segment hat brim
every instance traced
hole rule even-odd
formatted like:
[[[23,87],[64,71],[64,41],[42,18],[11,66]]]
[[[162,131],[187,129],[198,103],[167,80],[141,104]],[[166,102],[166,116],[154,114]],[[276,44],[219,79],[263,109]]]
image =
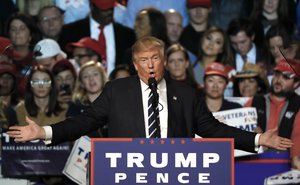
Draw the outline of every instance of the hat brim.
[[[223,77],[227,80],[228,80],[228,76],[223,74],[223,73],[218,72],[214,71],[210,72],[206,72],[205,75],[205,76],[212,75],[217,75]]]
[[[79,42],[74,42],[67,44],[66,49],[66,51],[71,53],[72,51],[73,53],[74,47],[87,47],[85,45]]]
[[[237,74],[236,73],[235,78],[250,78],[255,77],[260,75],[257,74]]]

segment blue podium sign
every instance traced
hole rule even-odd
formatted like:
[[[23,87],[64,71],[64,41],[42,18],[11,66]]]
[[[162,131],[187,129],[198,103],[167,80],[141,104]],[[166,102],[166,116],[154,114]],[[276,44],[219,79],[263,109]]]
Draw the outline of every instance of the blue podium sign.
[[[172,185],[189,184],[234,185],[234,160],[233,153],[234,147],[233,139],[213,139],[193,138],[145,139],[146,138],[132,139],[128,138],[124,139],[104,139],[92,139],[91,166],[91,177],[90,181],[91,185],[109,185],[118,184],[122,185],[147,184],[167,184]]]
[[[71,143],[66,142],[55,146],[46,146],[42,140],[37,140],[29,142],[16,142],[3,132],[2,137],[2,145],[1,149],[2,155],[2,165],[1,167],[2,171],[2,175],[6,177],[30,176],[41,175],[62,175],[62,172],[71,150]]]

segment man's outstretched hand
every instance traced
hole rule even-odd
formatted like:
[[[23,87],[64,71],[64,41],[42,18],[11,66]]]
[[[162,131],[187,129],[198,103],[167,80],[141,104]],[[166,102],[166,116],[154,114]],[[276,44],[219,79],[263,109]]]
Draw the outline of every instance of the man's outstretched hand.
[[[271,148],[278,150],[287,150],[287,149],[292,147],[293,145],[292,141],[289,139],[278,136],[278,128],[273,128],[275,129],[271,129],[265,132],[260,136],[258,144],[261,146],[263,146]]]
[[[7,132],[7,133],[10,137],[14,138],[14,141],[19,142],[36,140],[37,139],[45,139],[45,132],[43,128],[38,125],[32,120],[27,117],[26,118],[26,122],[29,124],[25,126],[11,126]]]

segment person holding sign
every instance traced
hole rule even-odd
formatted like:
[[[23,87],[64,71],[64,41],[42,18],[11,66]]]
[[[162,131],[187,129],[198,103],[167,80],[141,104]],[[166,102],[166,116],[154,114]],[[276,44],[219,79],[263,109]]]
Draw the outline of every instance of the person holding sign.
[[[136,41],[132,48],[133,63],[138,75],[136,75],[108,82],[100,95],[91,105],[86,111],[72,118],[69,118],[56,124],[42,127],[33,121],[27,118],[27,126],[15,126],[9,127],[7,134],[17,142],[21,142],[38,139],[44,139],[46,143],[54,145],[69,140],[74,140],[84,135],[105,125],[108,127],[108,137],[115,138],[149,138],[155,132],[156,137],[167,138],[192,138],[196,134],[202,137],[219,138],[234,138],[235,142],[235,148],[252,152],[256,151],[258,146],[264,146],[274,148],[278,150],[286,150],[294,145],[290,140],[277,135],[277,129],[272,129],[260,134],[243,131],[239,129],[222,124],[209,112],[204,102],[199,99],[194,89],[181,83],[164,79],[164,67],[166,63],[165,50],[165,46],[162,41],[154,37],[143,37]],[[158,116],[153,118],[155,123],[155,128],[149,125],[151,116],[148,116],[148,108],[152,110]],[[150,107],[147,103],[151,103]]]

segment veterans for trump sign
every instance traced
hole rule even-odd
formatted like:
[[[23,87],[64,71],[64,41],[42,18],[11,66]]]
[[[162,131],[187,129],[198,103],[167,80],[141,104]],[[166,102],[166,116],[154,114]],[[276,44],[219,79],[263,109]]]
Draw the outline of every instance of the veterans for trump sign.
[[[233,149],[233,139],[204,139],[200,138],[188,139],[179,138],[173,139],[147,139],[143,138],[137,139],[101,139],[92,139],[91,168],[91,185],[109,185],[118,184],[122,185],[135,184],[168,184],[172,185],[187,184],[196,184],[229,185],[234,184]]]
[[[242,108],[234,109],[223,111],[215,112],[213,113],[214,117],[220,121],[221,122],[231,126],[236,127],[240,129],[252,132],[254,132],[257,125],[257,113],[255,108],[251,107],[246,107],[248,108]],[[234,155],[236,157],[248,155],[251,155],[252,153],[247,152],[240,150],[235,150]]]

